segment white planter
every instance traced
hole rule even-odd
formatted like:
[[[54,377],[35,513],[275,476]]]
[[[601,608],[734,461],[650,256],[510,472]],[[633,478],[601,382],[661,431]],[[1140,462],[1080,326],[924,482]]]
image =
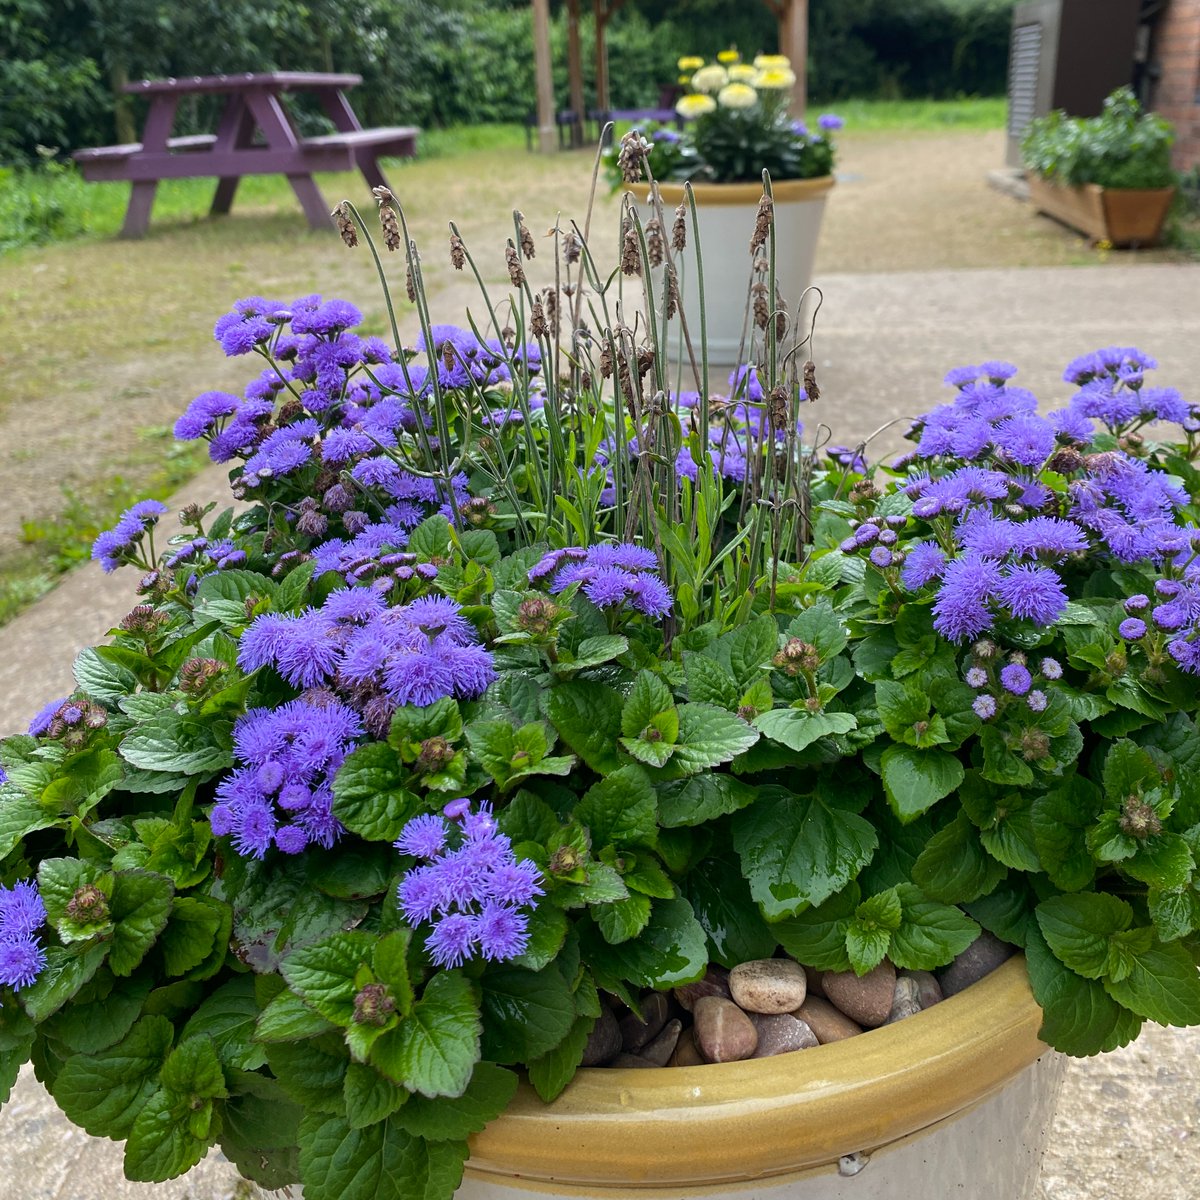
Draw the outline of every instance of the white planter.
[[[752,266],[749,247],[763,187],[757,183],[699,184],[694,186],[704,278],[704,293],[709,363],[725,369],[739,363],[744,329],[748,346],[747,305]],[[832,175],[814,179],[773,182],[776,281],[790,312],[794,314],[802,295],[811,282],[819,234],[827,195],[835,183]],[[696,260],[696,242],[689,220],[687,249],[677,259],[681,293],[691,338],[699,362],[700,326],[700,301]],[[659,189],[666,212],[668,237],[673,210],[685,196],[682,184],[660,184]],[[648,185],[630,185],[638,199],[643,223],[652,216]],[[678,322],[672,322],[668,340],[672,361],[687,361],[686,351],[680,354]]]

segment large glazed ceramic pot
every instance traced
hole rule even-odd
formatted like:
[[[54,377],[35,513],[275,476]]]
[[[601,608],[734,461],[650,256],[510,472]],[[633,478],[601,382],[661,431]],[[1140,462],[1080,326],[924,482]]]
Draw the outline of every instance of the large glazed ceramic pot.
[[[709,363],[726,367],[739,363],[751,270],[749,246],[763,189],[760,183],[694,184],[704,276],[704,291]],[[772,182],[776,243],[776,282],[790,310],[794,311],[811,280],[826,199],[835,182],[833,175],[810,179]],[[700,308],[695,240],[689,220],[687,248],[678,260],[681,295],[691,338],[699,358]],[[659,184],[669,232],[672,212],[685,196],[682,184]],[[639,201],[642,222],[650,220],[649,184],[628,185]],[[678,351],[678,330],[672,327],[669,337],[672,357],[687,358]]]
[[[525,1084],[506,1113],[474,1138],[458,1200],[519,1200],[550,1197],[741,1200],[922,1200],[960,1195],[975,1200],[1025,1200],[1032,1195],[1064,1062],[1037,1039],[1042,1015],[1030,992],[1023,958],[1015,957],[970,989],[901,1022],[837,1043],[765,1059],[719,1065],[651,1070],[582,1070],[555,1103],[545,1106]]]

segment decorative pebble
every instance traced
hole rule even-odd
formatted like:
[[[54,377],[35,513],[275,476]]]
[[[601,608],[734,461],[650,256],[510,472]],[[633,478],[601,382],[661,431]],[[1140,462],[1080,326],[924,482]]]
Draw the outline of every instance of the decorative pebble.
[[[919,999],[919,988],[916,981],[901,976],[896,979],[891,1010],[884,1024],[891,1024],[920,1012],[921,1006]]]
[[[922,1010],[929,1008],[938,1003],[944,998],[942,990],[935,976],[930,971],[905,969],[898,973],[900,977],[910,979],[917,983],[918,991],[918,999]]]
[[[791,1014],[762,1014],[754,1013],[749,1015],[757,1031],[758,1044],[751,1058],[763,1058],[813,1047],[819,1044],[819,1040],[807,1023]]]
[[[730,972],[729,985],[733,1001],[745,1011],[763,1014],[789,1014],[802,1004],[806,996],[807,982],[803,967],[789,959],[759,959],[736,965]]]
[[[956,957],[954,961],[936,974],[944,996],[949,997],[960,992],[997,968],[1013,954],[1013,947],[1001,941],[985,929],[970,946]]]
[[[647,991],[640,998],[641,1017],[631,1011],[620,1020],[620,1028],[622,1048],[627,1052],[636,1053],[661,1031],[669,1016],[669,999],[663,992]]]
[[[839,972],[825,972],[822,977],[822,985],[829,1000],[845,1014],[863,1026],[876,1027],[885,1023],[890,1013],[895,989],[896,974],[893,965],[886,960],[860,978],[853,971]]]
[[[825,995],[821,984],[821,972],[809,966],[804,966],[807,982],[807,995],[825,999]]]
[[[661,1065],[650,1061],[640,1055],[628,1053],[619,1053],[608,1066],[615,1069],[643,1069],[647,1068],[654,1069]]]
[[[793,1014],[808,1025],[821,1044],[839,1041],[863,1032],[862,1027],[826,1000],[820,997],[808,995],[802,1006]]]
[[[669,1065],[673,1067],[682,1067],[702,1065],[705,1061],[696,1046],[691,1028],[683,1031],[678,1040],[675,1051]]]
[[[707,1062],[725,1062],[742,1060],[753,1056],[759,1038],[752,1020],[732,1001],[718,996],[705,996],[698,999],[694,1006],[694,1037],[700,1053]]]
[[[724,968],[710,964],[704,977],[698,981],[675,988],[673,994],[676,1000],[685,1011],[692,1012],[695,1000],[704,995],[715,995],[731,998],[730,988],[728,983],[729,973]]]
[[[682,1022],[676,1018],[668,1021],[659,1034],[642,1048],[639,1055],[658,1066],[666,1066],[674,1052],[682,1030]]]
[[[617,1019],[609,1007],[602,1005],[600,1017],[594,1025],[585,1047],[581,1065],[586,1066],[597,1066],[605,1064],[621,1051],[621,1034]]]

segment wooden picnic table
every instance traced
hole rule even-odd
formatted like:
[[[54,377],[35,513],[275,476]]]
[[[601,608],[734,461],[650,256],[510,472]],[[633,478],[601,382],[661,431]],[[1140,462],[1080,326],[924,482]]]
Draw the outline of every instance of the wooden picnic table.
[[[313,177],[313,172],[360,169],[369,186],[388,186],[377,160],[380,156],[413,156],[419,129],[406,126],[363,129],[344,92],[362,81],[360,75],[292,72],[273,72],[147,80],[125,85],[125,92],[150,98],[141,142],[79,150],[73,155],[88,181],[128,180],[133,184],[121,237],[140,237],[146,232],[159,180],[175,178],[216,177],[218,181],[210,212],[215,215],[229,212],[241,176],[255,174],[286,174],[312,229],[331,229],[329,210]],[[180,98],[196,93],[226,96],[215,134],[171,137]],[[328,135],[300,138],[279,99],[283,92],[312,92],[337,132]]]

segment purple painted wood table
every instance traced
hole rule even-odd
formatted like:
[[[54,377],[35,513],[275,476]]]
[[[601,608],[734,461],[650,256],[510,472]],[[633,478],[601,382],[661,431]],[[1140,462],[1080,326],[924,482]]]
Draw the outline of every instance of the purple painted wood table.
[[[140,237],[146,232],[159,180],[177,178],[216,177],[218,181],[210,214],[228,214],[241,176],[255,174],[286,174],[312,229],[332,229],[329,211],[312,175],[317,171],[360,170],[369,186],[388,186],[377,160],[382,156],[405,157],[415,154],[418,128],[403,126],[363,129],[344,92],[362,81],[359,75],[279,72],[140,81],[126,85],[125,91],[150,98],[141,142],[80,150],[74,154],[85,179],[92,181],[128,180],[133,184],[121,237]],[[216,133],[178,137],[170,136],[181,96],[213,93],[226,97]],[[297,134],[280,100],[282,92],[313,92],[337,133],[304,139]]]

